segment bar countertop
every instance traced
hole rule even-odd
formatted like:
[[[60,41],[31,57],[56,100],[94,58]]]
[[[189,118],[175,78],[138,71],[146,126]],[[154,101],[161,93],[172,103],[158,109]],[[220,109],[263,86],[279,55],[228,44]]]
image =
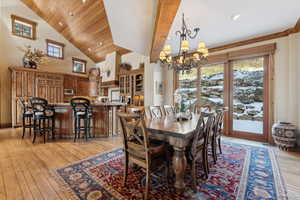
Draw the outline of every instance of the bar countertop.
[[[91,106],[123,106],[127,105],[125,103],[117,102],[109,102],[105,103],[99,102],[93,102],[92,101]],[[54,103],[49,105],[60,107],[66,106],[70,106],[70,103]]]

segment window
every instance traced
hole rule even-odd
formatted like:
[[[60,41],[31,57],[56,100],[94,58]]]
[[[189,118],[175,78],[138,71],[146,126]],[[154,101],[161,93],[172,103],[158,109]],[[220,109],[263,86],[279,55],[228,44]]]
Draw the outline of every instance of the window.
[[[224,106],[224,99],[223,95],[224,91],[224,64],[215,64],[211,65],[207,65],[200,67],[200,97],[199,104],[202,105],[208,105],[214,110],[220,107]]]
[[[79,59],[77,58],[73,58],[73,67],[72,65],[73,69],[73,72],[78,73],[86,73],[86,63],[88,63],[84,60]]]
[[[13,15],[11,15],[12,23],[12,33],[13,35],[29,39],[35,40],[36,38],[36,27],[37,23],[27,19]]]
[[[47,45],[47,55],[50,57],[61,59],[65,58],[64,57],[64,46],[66,46],[62,43],[61,43],[47,39],[46,41]]]
[[[179,90],[187,95],[187,100],[184,104],[188,107],[191,105],[195,104],[197,100],[197,94],[198,76],[198,71],[195,67],[194,69],[192,69],[190,73],[182,73],[181,71],[177,74],[178,80],[178,90]]]

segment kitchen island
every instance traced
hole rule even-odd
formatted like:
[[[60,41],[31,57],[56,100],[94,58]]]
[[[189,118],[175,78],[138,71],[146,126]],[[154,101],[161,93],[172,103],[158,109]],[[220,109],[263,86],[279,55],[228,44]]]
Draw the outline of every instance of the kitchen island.
[[[91,123],[91,135],[97,137],[108,137],[109,135],[113,135],[118,134],[118,130],[119,130],[117,117],[116,113],[119,108],[126,105],[121,103],[101,103],[96,102],[91,104],[92,110],[93,115]],[[55,110],[55,129],[56,137],[61,138],[69,138],[74,137],[74,128],[73,113],[72,106],[68,103],[57,103],[51,104]]]

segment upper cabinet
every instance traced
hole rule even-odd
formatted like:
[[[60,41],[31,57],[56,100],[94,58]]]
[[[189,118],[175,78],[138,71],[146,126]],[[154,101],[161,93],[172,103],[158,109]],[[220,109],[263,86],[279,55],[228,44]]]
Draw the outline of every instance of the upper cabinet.
[[[143,68],[138,70],[133,70],[125,72],[120,72],[119,76],[119,80],[120,94],[122,96],[125,98],[130,98],[130,104],[136,105],[139,106],[143,106],[144,92],[144,72]]]

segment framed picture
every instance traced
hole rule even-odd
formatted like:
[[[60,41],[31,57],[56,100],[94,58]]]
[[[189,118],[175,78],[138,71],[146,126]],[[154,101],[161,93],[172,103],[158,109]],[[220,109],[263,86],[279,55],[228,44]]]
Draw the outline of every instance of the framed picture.
[[[72,71],[75,73],[86,73],[86,65],[87,61],[81,59],[75,58],[73,58]]]

